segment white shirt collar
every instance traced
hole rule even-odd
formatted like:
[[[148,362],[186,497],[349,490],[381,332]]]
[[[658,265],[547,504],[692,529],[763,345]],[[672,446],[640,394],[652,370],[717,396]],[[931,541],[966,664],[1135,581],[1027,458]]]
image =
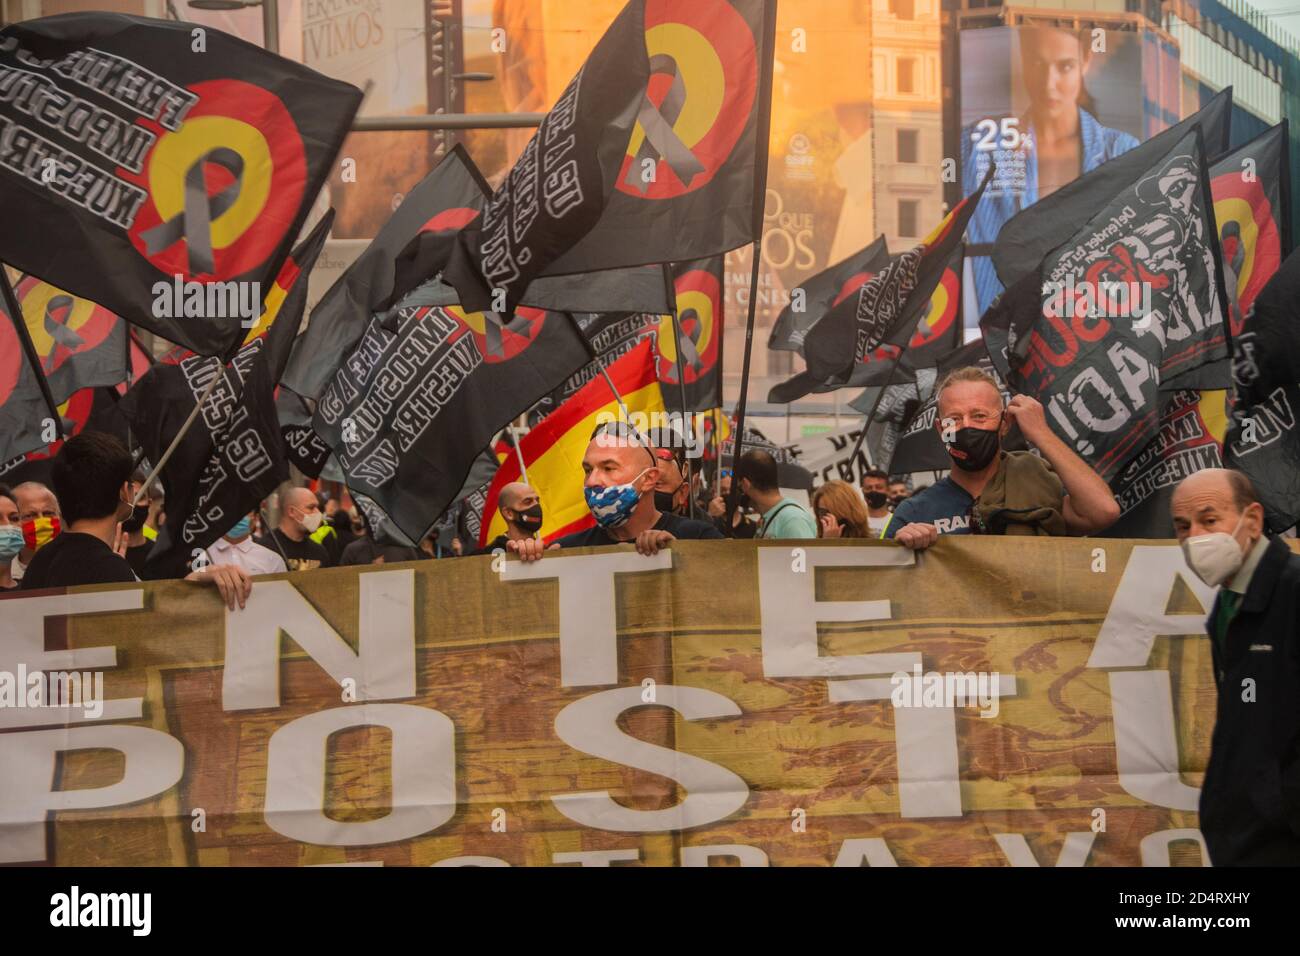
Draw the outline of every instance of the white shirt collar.
[[[1232,583],[1228,585],[1228,589],[1243,595],[1247,592],[1251,580],[1269,544],[1269,539],[1262,534],[1246,555],[1241,567],[1233,578]]]

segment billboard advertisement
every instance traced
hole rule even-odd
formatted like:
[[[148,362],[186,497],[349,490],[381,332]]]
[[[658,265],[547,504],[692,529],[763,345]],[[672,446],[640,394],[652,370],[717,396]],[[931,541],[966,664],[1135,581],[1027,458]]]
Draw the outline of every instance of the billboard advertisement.
[[[960,144],[962,196],[975,192],[992,163],[998,169],[969,227],[968,239],[973,249],[968,267],[976,302],[968,321],[974,324],[1002,288],[987,252],[1003,225],[1018,212],[1178,120],[1177,49],[1170,44],[1145,40],[1149,31],[1120,30],[1101,26],[1071,27],[1025,24],[960,31]]]

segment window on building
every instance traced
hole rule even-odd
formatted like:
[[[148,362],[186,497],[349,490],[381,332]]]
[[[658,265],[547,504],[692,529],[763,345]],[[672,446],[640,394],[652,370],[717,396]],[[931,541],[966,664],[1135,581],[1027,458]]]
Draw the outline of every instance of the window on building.
[[[896,18],[902,20],[913,20],[915,17],[914,0],[889,0],[889,8]]]
[[[919,213],[919,200],[902,199],[898,200],[898,236],[911,238],[919,235],[918,227]]]
[[[898,129],[897,134],[897,163],[919,163],[919,131],[914,129]]]
[[[915,92],[915,59],[904,57],[897,60],[897,80],[896,84],[897,92],[910,94]]]

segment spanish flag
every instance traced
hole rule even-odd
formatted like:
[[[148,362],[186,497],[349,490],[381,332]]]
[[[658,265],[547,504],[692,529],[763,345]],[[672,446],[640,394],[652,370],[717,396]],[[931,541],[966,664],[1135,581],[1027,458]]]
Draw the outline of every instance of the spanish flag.
[[[546,543],[595,524],[584,497],[582,461],[595,428],[602,422],[621,418],[619,406],[603,376],[597,376],[519,440],[519,450],[525,462],[529,484],[539,493],[544,517],[541,534]],[[647,339],[607,368],[609,375],[630,414],[664,412],[665,407],[656,373],[653,339]],[[508,528],[497,507],[500,490],[507,484],[522,480],[518,455],[508,454],[503,460],[488,491],[480,537],[481,548]]]

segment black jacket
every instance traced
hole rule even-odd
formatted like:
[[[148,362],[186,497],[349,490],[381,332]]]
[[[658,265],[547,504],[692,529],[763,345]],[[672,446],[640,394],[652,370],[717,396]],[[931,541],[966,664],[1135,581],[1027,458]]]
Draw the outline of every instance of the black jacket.
[[[1281,539],[1272,539],[1260,561],[1222,647],[1212,641],[1214,674],[1217,690],[1217,717],[1200,802],[1200,825],[1213,865],[1300,865],[1300,558]],[[1217,599],[1206,626],[1212,637],[1219,606]]]

